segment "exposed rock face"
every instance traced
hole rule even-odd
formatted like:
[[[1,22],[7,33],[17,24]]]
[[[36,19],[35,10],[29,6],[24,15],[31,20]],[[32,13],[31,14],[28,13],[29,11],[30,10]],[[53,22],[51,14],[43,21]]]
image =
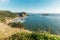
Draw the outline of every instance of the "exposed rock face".
[[[23,17],[27,16],[29,15],[25,12],[22,12],[17,14],[21,17]]]
[[[42,14],[42,16],[48,16],[50,14]]]

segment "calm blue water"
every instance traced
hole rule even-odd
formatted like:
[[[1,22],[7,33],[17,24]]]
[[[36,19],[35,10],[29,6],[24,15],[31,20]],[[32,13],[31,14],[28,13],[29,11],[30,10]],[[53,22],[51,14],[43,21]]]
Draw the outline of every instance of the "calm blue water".
[[[25,20],[24,25],[26,29],[35,31],[39,29],[44,30],[48,30],[48,28],[49,28],[58,34],[60,34],[60,14],[58,15],[50,14],[52,15],[47,16],[43,16],[40,14],[30,14],[30,16],[28,16]]]

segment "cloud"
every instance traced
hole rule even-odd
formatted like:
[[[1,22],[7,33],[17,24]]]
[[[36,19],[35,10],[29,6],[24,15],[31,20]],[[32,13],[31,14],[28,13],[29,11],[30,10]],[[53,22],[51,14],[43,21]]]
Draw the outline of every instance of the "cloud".
[[[0,0],[0,4],[3,5],[3,4],[7,4],[11,1],[9,0]]]

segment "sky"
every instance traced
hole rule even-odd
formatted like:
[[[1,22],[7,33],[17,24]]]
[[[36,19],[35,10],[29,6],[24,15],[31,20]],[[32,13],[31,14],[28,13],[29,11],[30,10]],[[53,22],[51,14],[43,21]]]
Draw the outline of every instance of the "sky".
[[[24,12],[37,13],[60,13],[60,0],[0,0],[0,10],[8,10],[14,12]]]

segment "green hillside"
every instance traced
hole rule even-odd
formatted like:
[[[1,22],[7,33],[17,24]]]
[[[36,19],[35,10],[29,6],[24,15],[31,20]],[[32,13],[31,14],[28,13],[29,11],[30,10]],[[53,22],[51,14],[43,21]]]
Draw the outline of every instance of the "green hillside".
[[[10,19],[17,17],[17,14],[13,13],[9,11],[1,11],[0,9],[0,21],[4,21],[2,22],[7,21],[4,19],[9,19],[12,18]]]

